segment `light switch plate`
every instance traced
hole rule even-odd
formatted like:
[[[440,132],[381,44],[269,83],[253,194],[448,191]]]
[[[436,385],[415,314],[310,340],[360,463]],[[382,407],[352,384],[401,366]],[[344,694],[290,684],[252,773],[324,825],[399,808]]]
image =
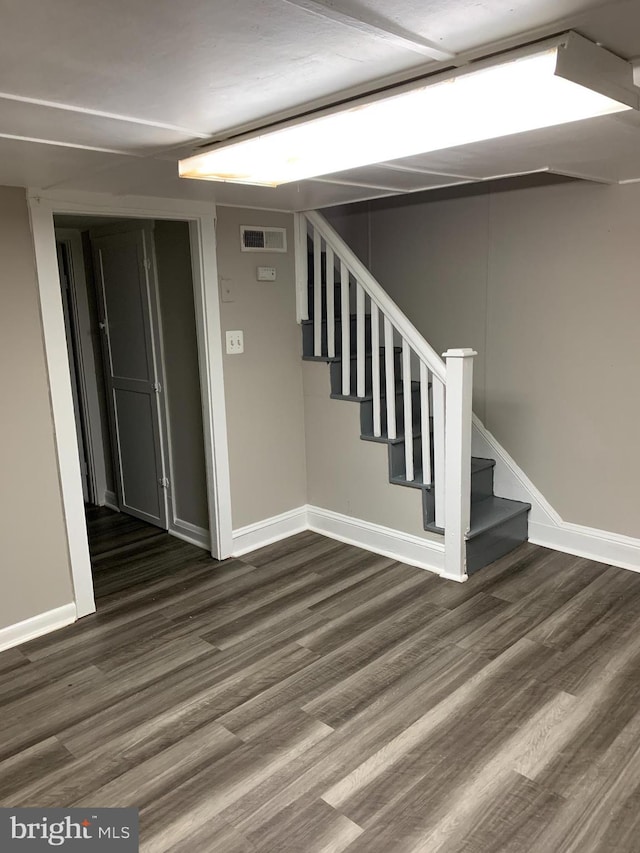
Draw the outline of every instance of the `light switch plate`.
[[[259,266],[257,269],[257,281],[276,281],[276,270],[274,267]]]
[[[243,331],[234,331],[226,331],[226,354],[240,354],[244,352],[244,348]]]

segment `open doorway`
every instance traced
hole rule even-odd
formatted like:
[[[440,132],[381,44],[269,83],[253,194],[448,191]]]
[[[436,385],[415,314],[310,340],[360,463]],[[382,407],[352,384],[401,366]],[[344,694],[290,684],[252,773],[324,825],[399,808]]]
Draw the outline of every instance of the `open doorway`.
[[[210,550],[208,490],[189,223],[181,220],[148,220],[68,215],[54,215],[56,246],[82,487],[93,561],[126,541],[150,542],[161,530]]]

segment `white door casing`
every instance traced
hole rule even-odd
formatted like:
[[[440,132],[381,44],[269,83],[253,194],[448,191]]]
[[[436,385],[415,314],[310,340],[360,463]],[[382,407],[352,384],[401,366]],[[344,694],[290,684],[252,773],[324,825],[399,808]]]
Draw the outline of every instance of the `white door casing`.
[[[54,213],[66,213],[148,219],[181,219],[189,222],[191,241],[198,344],[204,423],[212,556],[219,560],[230,556],[233,548],[229,467],[223,370],[223,347],[219,305],[215,234],[215,204],[211,202],[187,202],[168,199],[130,196],[121,199],[107,194],[31,189],[27,193],[35,253],[45,350],[55,432],[55,447],[59,470],[76,610],[79,617],[95,611],[94,597],[81,486],[68,364],[62,354],[66,351],[54,231]]]

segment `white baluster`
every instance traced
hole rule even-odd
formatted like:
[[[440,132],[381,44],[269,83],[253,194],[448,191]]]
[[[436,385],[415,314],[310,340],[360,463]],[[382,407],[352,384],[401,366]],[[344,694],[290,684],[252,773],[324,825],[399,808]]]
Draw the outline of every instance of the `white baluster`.
[[[321,236],[318,230],[314,229],[313,241],[314,257],[314,291],[313,295],[314,313],[314,356],[322,356],[322,298],[321,259],[321,253],[322,243]]]
[[[404,431],[405,445],[405,476],[407,481],[414,481],[414,476],[413,427],[412,420],[412,397],[411,374],[411,351],[409,345],[403,337],[402,342],[402,370],[403,392]]]
[[[434,469],[433,474],[435,506],[435,522],[437,526],[444,528],[445,524],[445,403],[444,384],[433,374],[432,381],[434,432]]]
[[[426,365],[420,360],[419,365],[420,392],[421,426],[422,462],[423,483],[427,484],[431,483],[431,448],[430,425],[429,391],[428,380],[429,372]]]
[[[393,328],[389,319],[385,315],[384,320],[385,371],[386,404],[387,416],[387,434],[388,438],[393,439],[397,438],[396,425],[395,390],[394,339]]]
[[[379,309],[372,299],[371,304],[371,338],[372,360],[372,385],[373,407],[373,428],[374,436],[381,437],[381,397],[380,368],[380,339],[379,316]]]
[[[335,358],[335,323],[334,300],[334,289],[335,285],[334,276],[334,254],[332,249],[326,244],[326,309],[327,331],[327,355],[331,358]]]
[[[356,334],[357,338],[356,345],[356,373],[357,397],[365,397],[365,293],[361,284],[357,281],[356,286]]]
[[[466,580],[466,536],[470,527],[472,405],[473,375],[473,358],[477,353],[471,349],[452,349],[444,353],[447,365],[446,425],[445,538],[445,574],[452,579]]]
[[[341,339],[342,361],[342,394],[346,396],[350,395],[350,315],[349,292],[349,274],[348,269],[345,263],[341,261]]]

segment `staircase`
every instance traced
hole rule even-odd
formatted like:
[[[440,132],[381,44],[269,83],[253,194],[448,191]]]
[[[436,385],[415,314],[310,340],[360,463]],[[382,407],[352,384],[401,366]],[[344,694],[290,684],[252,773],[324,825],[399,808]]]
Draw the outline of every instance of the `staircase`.
[[[332,399],[360,404],[360,439],[388,445],[388,480],[393,484],[421,492],[424,530],[444,536],[446,577],[461,580],[526,541],[529,505],[494,495],[494,460],[471,457],[472,350],[449,350],[444,363],[337,234],[318,213],[296,214],[296,247],[299,320],[303,331],[303,360],[328,362]]]

